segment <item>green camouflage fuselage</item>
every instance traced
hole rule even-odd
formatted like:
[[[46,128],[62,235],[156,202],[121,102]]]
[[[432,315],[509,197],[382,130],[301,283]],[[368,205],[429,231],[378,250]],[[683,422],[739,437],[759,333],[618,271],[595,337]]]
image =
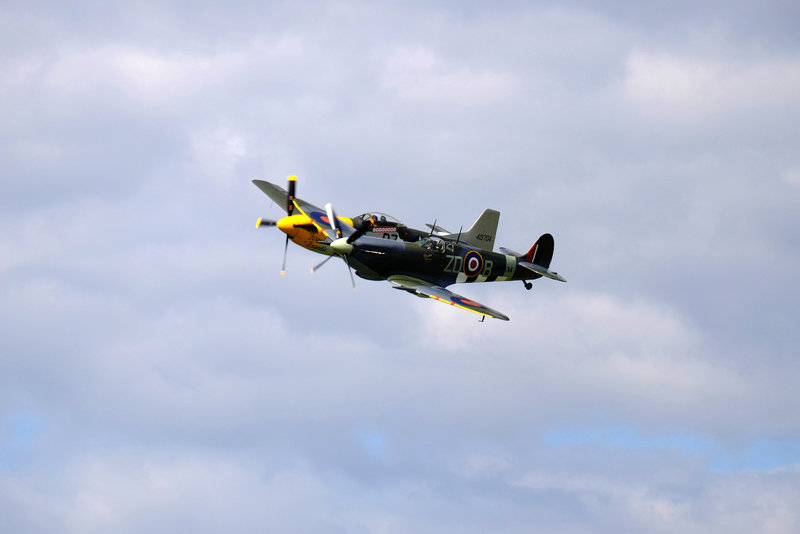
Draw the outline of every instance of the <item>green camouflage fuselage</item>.
[[[415,242],[409,242],[398,239],[383,239],[364,235],[350,255],[350,260],[358,275],[364,278],[376,280],[399,277],[422,280],[443,287],[456,283],[488,282],[512,280],[524,280],[540,278],[540,275],[518,267],[518,258],[511,255],[497,253],[454,241],[436,238],[424,238]]]

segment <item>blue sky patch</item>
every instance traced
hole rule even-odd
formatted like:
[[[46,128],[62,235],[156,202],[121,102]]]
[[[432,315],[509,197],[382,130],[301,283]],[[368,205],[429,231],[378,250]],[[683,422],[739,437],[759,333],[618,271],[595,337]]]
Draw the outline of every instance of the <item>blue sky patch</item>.
[[[800,440],[761,436],[751,438],[738,444],[727,444],[711,437],[689,432],[677,431],[654,434],[645,434],[638,432],[632,425],[617,425],[582,427],[557,427],[549,430],[540,438],[543,445],[553,447],[597,447],[623,449],[664,449],[675,450],[688,454],[697,454],[707,457],[714,469],[725,472],[747,470],[769,470],[785,465],[800,463]]]
[[[44,420],[35,413],[28,411],[17,411],[6,417],[3,426],[2,438],[0,442],[0,467],[7,469],[15,468],[22,464],[31,451],[30,450],[38,437],[44,429],[45,425]]]

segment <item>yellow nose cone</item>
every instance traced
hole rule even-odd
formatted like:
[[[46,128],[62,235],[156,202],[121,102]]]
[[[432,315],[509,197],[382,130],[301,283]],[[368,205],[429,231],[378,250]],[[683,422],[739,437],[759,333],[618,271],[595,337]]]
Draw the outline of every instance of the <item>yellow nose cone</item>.
[[[298,236],[316,233],[311,219],[305,215],[301,214],[282,217],[276,222],[276,226],[293,240]]]
[[[276,223],[276,225],[280,230],[290,236],[293,229],[294,231],[294,222],[295,216],[289,216],[279,219]]]

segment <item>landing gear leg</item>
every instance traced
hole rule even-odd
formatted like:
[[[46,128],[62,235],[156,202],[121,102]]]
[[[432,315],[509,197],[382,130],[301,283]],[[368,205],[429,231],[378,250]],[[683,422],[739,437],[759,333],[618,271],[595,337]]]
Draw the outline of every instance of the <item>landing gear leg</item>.
[[[523,280],[523,284],[524,284],[526,290],[531,290],[533,286],[531,285],[533,284],[527,281]]]

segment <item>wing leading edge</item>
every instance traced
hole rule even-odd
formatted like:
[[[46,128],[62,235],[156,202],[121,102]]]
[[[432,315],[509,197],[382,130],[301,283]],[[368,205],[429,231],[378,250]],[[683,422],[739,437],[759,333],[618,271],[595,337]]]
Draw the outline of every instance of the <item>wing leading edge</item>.
[[[394,287],[422,297],[428,297],[447,304],[485,316],[508,321],[510,318],[500,312],[475,301],[457,294],[443,287],[427,284],[420,280],[416,280],[403,277],[391,277],[387,280],[392,283]]]
[[[280,186],[261,180],[256,179],[251,181],[274,202],[282,209],[286,211],[286,204],[288,192]],[[302,211],[305,215],[314,212],[320,212],[324,214],[325,210],[295,196],[294,201],[295,206]]]

